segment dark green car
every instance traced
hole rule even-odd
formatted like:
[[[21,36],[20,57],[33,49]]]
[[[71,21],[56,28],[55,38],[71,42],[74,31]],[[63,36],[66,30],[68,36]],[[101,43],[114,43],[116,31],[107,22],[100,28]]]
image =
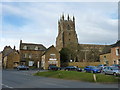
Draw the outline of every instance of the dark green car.
[[[51,64],[48,68],[48,70],[53,70],[57,71],[59,68],[59,67],[52,65]]]

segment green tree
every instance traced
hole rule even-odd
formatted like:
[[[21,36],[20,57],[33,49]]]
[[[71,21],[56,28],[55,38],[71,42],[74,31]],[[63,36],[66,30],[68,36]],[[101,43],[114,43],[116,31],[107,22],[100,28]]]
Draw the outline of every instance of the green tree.
[[[77,58],[78,54],[78,44],[74,43],[71,43],[67,45],[67,47],[69,50],[69,60],[73,60],[73,62],[79,61],[78,60],[78,56]]]
[[[69,60],[70,50],[67,48],[62,48],[60,52],[60,55],[61,63],[68,62]]]

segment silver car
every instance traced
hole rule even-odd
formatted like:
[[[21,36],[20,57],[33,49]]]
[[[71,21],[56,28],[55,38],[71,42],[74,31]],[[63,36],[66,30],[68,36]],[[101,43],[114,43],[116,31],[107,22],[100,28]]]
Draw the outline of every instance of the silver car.
[[[111,74],[115,76],[116,76],[120,75],[120,69],[118,67],[110,66],[106,66],[105,68],[104,66],[103,72],[106,74]]]
[[[29,67],[24,65],[19,65],[17,68],[17,70],[29,70]]]

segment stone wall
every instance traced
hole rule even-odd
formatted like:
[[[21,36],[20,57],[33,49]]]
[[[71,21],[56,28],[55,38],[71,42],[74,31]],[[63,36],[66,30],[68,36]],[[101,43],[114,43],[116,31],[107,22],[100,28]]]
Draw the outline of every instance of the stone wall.
[[[73,66],[83,67],[88,66],[96,66],[102,63],[98,62],[70,62],[68,63],[64,63],[64,65]]]

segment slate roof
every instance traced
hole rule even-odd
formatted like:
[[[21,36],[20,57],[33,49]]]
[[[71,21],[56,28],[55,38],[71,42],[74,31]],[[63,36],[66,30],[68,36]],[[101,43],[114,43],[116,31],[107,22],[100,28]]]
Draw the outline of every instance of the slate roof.
[[[7,56],[12,53],[15,52],[19,53],[19,51],[15,49],[13,49],[9,46],[5,46],[3,51],[1,52],[3,55],[3,57]]]
[[[28,43],[20,43],[20,50],[23,50],[23,47],[26,46],[27,46],[27,50],[35,50],[36,47],[38,47],[38,51],[45,51],[46,49],[46,47],[41,44]]]
[[[116,47],[120,46],[120,40],[119,40],[114,44],[112,44],[112,47]]]

